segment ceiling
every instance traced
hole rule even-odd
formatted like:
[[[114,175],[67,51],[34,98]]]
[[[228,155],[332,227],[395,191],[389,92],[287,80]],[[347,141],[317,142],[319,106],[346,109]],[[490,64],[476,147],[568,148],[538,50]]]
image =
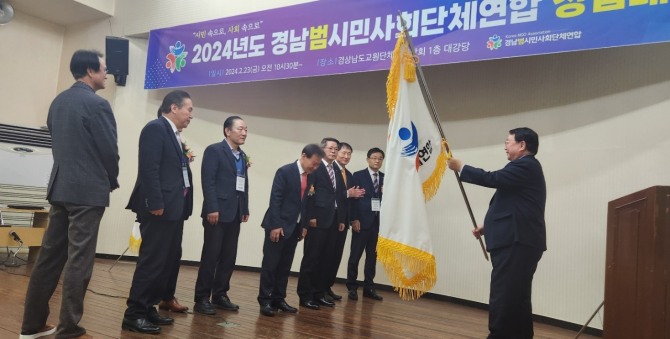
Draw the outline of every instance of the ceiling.
[[[112,17],[107,13],[100,11],[74,0],[0,0],[0,2],[7,2],[11,4],[16,12],[21,12],[59,25],[66,26],[90,21],[103,19]]]

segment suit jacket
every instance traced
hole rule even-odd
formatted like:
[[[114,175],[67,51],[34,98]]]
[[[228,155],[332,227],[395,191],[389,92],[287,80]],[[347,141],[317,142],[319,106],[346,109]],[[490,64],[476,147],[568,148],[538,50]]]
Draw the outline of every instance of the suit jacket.
[[[47,198],[50,202],[64,202],[81,205],[96,206],[108,206],[110,191],[120,186],[117,180],[119,172],[116,122],[111,108],[108,102],[96,94],[90,86],[78,81],[55,98],[49,109],[47,123],[52,139],[53,166],[48,185]]]
[[[139,218],[151,216],[149,211],[165,209],[161,218],[168,221],[185,220],[191,215],[193,206],[193,181],[188,159],[184,155],[182,146],[178,142],[169,122],[164,117],[160,117],[147,123],[141,132],[139,141],[138,172],[136,183],[126,208],[138,214]],[[185,195],[182,165],[186,166],[190,187]]]
[[[299,214],[301,216],[300,225],[306,228],[308,221],[306,211],[307,202],[309,198],[309,191],[314,182],[314,178],[313,174],[307,175],[307,183],[305,191],[302,197],[300,196],[301,184],[301,179],[297,163],[293,162],[279,168],[276,172],[271,190],[269,206],[262,221],[261,226],[269,231],[278,228],[282,227],[286,236],[293,234]]]
[[[225,140],[207,147],[203,156],[201,171],[201,178],[204,199],[201,217],[206,219],[208,213],[219,212],[219,222],[230,222],[234,220],[236,216],[241,218],[242,215],[249,215],[248,201],[249,183],[245,158],[245,154],[240,147],[240,158],[242,162],[242,174],[245,178],[245,185],[244,192],[238,192],[236,188],[237,174],[236,159],[230,147]]]
[[[518,243],[546,251],[546,233],[544,216],[546,200],[546,186],[542,168],[538,160],[533,155],[528,155],[508,163],[503,169],[491,172],[465,165],[460,175],[462,181],[497,189],[492,199],[484,221],[487,250],[492,251]]]
[[[378,182],[380,189],[378,193],[374,193],[374,184],[367,167],[365,169],[355,172],[353,176],[354,185],[363,188],[366,192],[364,196],[354,201],[351,209],[352,215],[351,220],[359,220],[362,230],[372,229],[375,218],[378,217],[378,212],[373,212],[371,200],[374,198],[382,199],[382,189],[384,181],[384,174],[380,170],[378,173]]]
[[[340,173],[340,168],[334,160],[333,166],[336,182],[336,190],[334,190],[326,165],[322,163],[313,173],[314,177],[314,194],[311,199],[309,208],[307,212],[310,219],[317,219],[317,228],[329,228],[333,222],[344,223],[346,216],[346,191],[343,179]],[[337,201],[337,209],[334,207]]]

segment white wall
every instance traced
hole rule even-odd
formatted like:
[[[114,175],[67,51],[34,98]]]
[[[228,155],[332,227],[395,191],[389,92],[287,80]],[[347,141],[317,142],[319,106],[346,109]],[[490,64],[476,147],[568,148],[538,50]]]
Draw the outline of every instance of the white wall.
[[[60,64],[64,31],[62,27],[20,12],[16,12],[11,24],[0,26],[0,41],[3,47],[0,56],[0,97],[3,107],[0,117],[0,123],[8,123],[28,127],[37,128],[46,124],[47,111],[52,99],[56,94],[56,79],[61,68]]]
[[[548,248],[534,277],[534,313],[575,323],[583,323],[603,299],[606,219],[607,201],[653,185],[670,185],[667,170],[670,160],[663,156],[670,145],[667,127],[670,122],[670,70],[667,66],[670,44],[651,45],[429,67],[423,69],[454,154],[468,163],[491,170],[503,167],[506,161],[502,145],[509,129],[527,125],[540,133],[539,159],[544,167],[548,190],[547,212]],[[195,118],[183,135],[188,144],[201,156],[206,146],[220,140],[222,120],[233,113],[246,119],[250,133],[244,148],[254,161],[250,173],[251,220],[241,230],[237,265],[259,267],[262,259],[262,231],[259,224],[268,202],[272,177],[277,167],[296,159],[303,145],[331,135],[354,145],[351,171],[365,167],[365,150],[376,145],[384,148],[387,125],[384,87],[386,72],[369,73],[188,88],[195,104]],[[112,202],[103,219],[97,252],[118,255],[126,248],[133,215],[124,209],[136,176],[137,139],[142,126],[153,117],[166,90],[148,91],[142,89],[147,40],[132,37],[130,45],[130,73],[126,87],[116,87],[110,77],[107,90],[98,92],[111,101],[117,119],[121,157],[120,189],[112,193]],[[487,303],[490,268],[469,232],[472,226],[453,175],[447,172],[439,195],[431,207],[431,221],[439,278],[432,292]],[[180,10],[178,1],[164,1],[149,12],[151,1],[140,2],[119,0],[112,20],[67,27],[64,37],[58,92],[71,84],[65,66],[75,48],[104,48],[104,35],[140,34],[146,27],[165,27],[177,24],[164,18]],[[196,187],[194,216],[185,224],[183,260],[199,260],[202,242],[202,228],[198,217],[202,199],[199,187],[200,157],[193,163]],[[199,10],[184,11],[179,23],[194,22],[260,9],[251,4],[228,10],[215,1],[204,1]],[[465,184],[477,220],[481,223],[493,191]],[[292,270],[297,271],[303,250],[299,246]],[[45,90],[38,94],[48,101],[56,92]],[[380,268],[377,281],[388,285],[388,280]],[[21,84],[31,82],[17,75],[13,80]],[[4,103],[15,100],[0,93]],[[338,276],[344,277],[346,269],[343,263]],[[7,58],[0,53],[0,65]],[[591,326],[602,327],[597,319]],[[29,34],[24,40],[37,39]]]

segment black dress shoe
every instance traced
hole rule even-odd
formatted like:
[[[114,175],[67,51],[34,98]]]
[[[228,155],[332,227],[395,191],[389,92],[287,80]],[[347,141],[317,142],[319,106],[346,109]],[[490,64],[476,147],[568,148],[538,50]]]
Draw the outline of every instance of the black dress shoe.
[[[207,315],[214,315],[216,314],[216,310],[209,300],[205,300],[201,301],[195,302],[194,309],[195,312]]]
[[[160,316],[160,315],[155,308],[151,308],[148,313],[146,319],[152,323],[156,325],[170,325],[174,323],[174,319],[173,319],[169,317],[164,317]]]
[[[356,290],[349,290],[348,293],[348,298],[352,300],[358,300],[358,295]]]
[[[342,296],[334,293],[335,292],[331,289],[328,289],[327,291],[327,295],[331,297],[332,299],[336,301],[340,301],[342,298]]]
[[[365,297],[370,298],[376,300],[383,300],[383,297],[377,294],[375,290],[371,289],[372,290],[364,290],[363,295]]]
[[[152,333],[150,334],[160,333],[161,328],[150,322],[146,319],[142,318],[138,319],[128,319],[124,317],[122,324],[122,329],[125,330],[141,333]]]
[[[260,312],[262,315],[269,316],[273,316],[277,313],[276,309],[268,304],[264,305],[261,305],[260,308]]]
[[[318,304],[311,300],[307,301],[300,301],[300,306],[315,310],[319,310],[320,308],[320,306]]]
[[[220,297],[215,297],[213,298],[211,303],[217,308],[223,309],[224,310],[235,311],[239,310],[239,306],[231,302],[229,298],[226,296],[218,296]]]
[[[286,303],[287,302],[283,300],[279,302],[277,302],[273,305],[278,309],[284,312],[291,313],[295,313],[297,312],[297,308],[293,307]]]
[[[334,303],[335,302],[329,301],[324,297],[320,298],[316,301],[321,305],[322,305],[330,307],[334,307]]]

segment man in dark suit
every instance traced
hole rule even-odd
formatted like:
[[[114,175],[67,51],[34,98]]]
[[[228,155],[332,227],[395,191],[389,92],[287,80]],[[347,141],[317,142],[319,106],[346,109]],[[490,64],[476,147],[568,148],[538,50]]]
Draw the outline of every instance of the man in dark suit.
[[[184,221],[191,215],[193,206],[193,185],[189,162],[183,151],[180,131],[187,127],[192,117],[193,105],[189,94],[180,90],[175,90],[166,95],[159,109],[162,114],[160,118],[148,122],[140,134],[138,177],[127,207],[137,214],[142,235],[142,241],[122,325],[122,329],[143,333],[160,333],[160,325],[171,325],[174,319],[160,316],[154,305],[158,304],[168,287],[168,283],[174,279],[176,262],[181,254],[181,244]]]
[[[230,288],[230,280],[235,266],[241,222],[247,222],[249,217],[248,199],[249,185],[247,171],[248,165],[247,156],[239,146],[244,145],[247,135],[247,124],[238,116],[231,116],[226,119],[223,126],[224,140],[207,147],[204,153],[201,171],[204,200],[201,216],[203,218],[204,240],[199,270],[195,287],[194,310],[199,313],[211,315],[215,314],[215,308],[233,311],[237,311],[239,306],[231,302],[227,294]]]
[[[349,163],[351,159],[352,151],[351,145],[345,142],[340,142],[338,151],[336,161],[340,168],[340,174],[342,177],[347,198],[343,207],[346,213],[344,227],[342,228],[332,228],[330,237],[333,239],[335,248],[333,257],[331,262],[326,265],[329,271],[327,272],[326,281],[327,288],[324,292],[325,296],[328,300],[340,300],[343,298],[331,289],[336,280],[345,244],[350,222],[350,208],[352,200],[358,199],[364,194],[364,190],[353,185],[353,175],[346,167]]]
[[[347,271],[347,286],[349,299],[358,300],[357,292],[358,284],[357,280],[359,263],[363,252],[367,253],[364,265],[364,283],[363,296],[378,300],[384,299],[376,293],[374,282],[376,271],[376,251],[379,229],[379,212],[381,204],[384,179],[384,174],[380,170],[384,157],[384,153],[381,149],[374,147],[367,152],[368,168],[355,172],[353,176],[353,185],[364,189],[365,193],[360,199],[353,201],[350,209],[352,222],[352,236],[350,254]]]
[[[463,164],[460,160],[452,158],[448,162],[449,169],[460,172],[460,177],[462,181],[496,189],[482,225],[472,232],[478,238],[485,234],[487,249],[491,254],[492,264],[489,310],[489,339],[524,339],[533,337],[533,327],[531,297],[532,279],[538,263],[546,247],[546,234],[544,217],[546,198],[546,186],[541,163],[535,158],[539,145],[538,135],[531,129],[523,127],[510,130],[504,147],[510,162],[501,170],[490,172]]]
[[[334,303],[325,298],[324,291],[329,288],[326,281],[329,271],[328,264],[332,262],[336,251],[335,240],[331,238],[332,228],[343,229],[346,215],[346,195],[340,169],[335,160],[337,155],[339,142],[333,138],[324,138],[320,145],[326,154],[322,160],[322,165],[314,173],[314,193],[307,211],[308,222],[308,232],[304,244],[304,254],[301,263],[297,291],[300,298],[300,305],[315,310],[319,309],[321,305],[333,307]]]
[[[309,144],[303,148],[300,158],[295,162],[283,166],[278,169],[275,175],[272,187],[269,206],[261,225],[265,230],[263,249],[263,258],[261,270],[258,300],[260,307],[260,313],[267,316],[274,316],[278,310],[294,314],[298,310],[286,303],[286,290],[291,266],[294,256],[297,243],[304,238],[307,232],[307,202],[314,179],[311,173],[320,166],[324,155],[323,151],[317,144]]]
[[[78,50],[72,56],[70,70],[76,81],[71,88],[64,91],[55,98],[49,109],[47,123],[52,139],[53,166],[48,187],[47,198],[51,205],[48,227],[44,235],[40,254],[33,268],[26,297],[21,337],[35,338],[53,334],[56,330],[56,326],[46,324],[49,313],[49,301],[63,272],[62,302],[56,338],[68,338],[86,335],[86,330],[78,325],[83,313],[83,305],[85,294],[93,269],[99,224],[105,209],[109,204],[110,192],[119,187],[117,177],[119,172],[116,122],[111,107],[107,101],[94,93],[99,90],[105,88],[106,66],[103,55],[96,51]]]

